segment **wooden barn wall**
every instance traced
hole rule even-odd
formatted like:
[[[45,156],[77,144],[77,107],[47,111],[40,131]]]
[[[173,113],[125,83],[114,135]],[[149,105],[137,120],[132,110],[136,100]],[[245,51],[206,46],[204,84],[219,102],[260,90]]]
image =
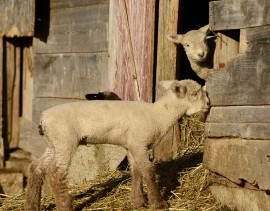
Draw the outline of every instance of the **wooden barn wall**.
[[[110,80],[109,88],[117,94],[121,99],[128,100],[140,100],[148,102],[152,101],[153,76],[154,36],[155,0],[148,1],[140,0],[136,1],[120,0],[111,1],[110,12],[110,45],[109,49],[110,53],[109,65],[110,69]]]
[[[0,2],[0,88],[0,112],[1,116],[0,127],[0,138],[1,136],[0,145],[0,166],[4,166],[4,161],[8,156],[8,148],[17,148],[19,143],[20,123],[20,117],[27,117],[29,113],[27,109],[21,110],[21,104],[26,104],[27,95],[24,92],[26,88],[25,86],[20,86],[21,82],[25,82],[27,79],[26,75],[29,74],[28,69],[26,68],[29,57],[30,50],[29,45],[31,39],[30,36],[33,36],[34,32],[35,6],[35,0],[27,0],[23,1],[13,0],[8,1],[2,0]],[[26,57],[25,61],[22,60]]]
[[[269,155],[270,143],[270,65],[270,29],[269,14],[270,2],[257,0],[238,1],[222,0],[210,2],[210,25],[211,29],[222,34],[229,34],[231,29],[237,29],[240,33],[240,37],[237,41],[239,46],[239,53],[228,60],[225,66],[212,72],[206,84],[208,94],[212,106],[206,122],[205,131],[207,138],[206,142],[203,162],[205,167],[227,179],[227,183],[230,181],[246,189],[242,189],[244,194],[248,192],[244,190],[257,190],[252,193],[257,200],[260,201],[256,192],[263,191],[269,191],[270,187]],[[223,197],[222,192],[216,191],[217,195],[221,200]],[[261,201],[259,206],[261,210],[266,210]],[[231,204],[233,199],[228,199],[227,203]],[[224,190],[224,186],[223,189],[215,188],[215,190]],[[227,187],[226,191],[231,191]]]
[[[42,142],[37,129],[40,115],[43,110],[56,105],[81,99],[84,99],[85,94],[107,90],[108,64],[108,35],[109,13],[109,0],[79,0],[75,1],[57,0],[51,0],[37,4],[37,11],[38,11],[35,29],[36,29],[35,36],[33,42],[34,79],[33,90],[33,112],[32,121],[23,120],[20,147],[31,152],[34,159],[40,156],[44,149],[44,143]]]

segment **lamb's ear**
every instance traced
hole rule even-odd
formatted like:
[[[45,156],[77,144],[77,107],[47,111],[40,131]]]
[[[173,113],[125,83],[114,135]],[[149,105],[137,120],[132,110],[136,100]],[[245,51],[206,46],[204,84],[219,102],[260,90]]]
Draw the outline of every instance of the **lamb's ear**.
[[[206,91],[206,86],[205,84],[202,88],[203,91]]]
[[[204,32],[202,33],[208,34],[210,32],[209,28],[209,24],[204,26],[200,28],[199,27],[199,31]]]
[[[168,90],[170,89],[172,85],[176,80],[163,80],[158,83],[158,85],[161,87],[163,88],[161,89]]]
[[[171,85],[171,89],[175,94],[176,92],[177,97],[182,98],[184,98],[186,94],[186,87],[176,82]]]
[[[177,44],[181,44],[183,39],[183,36],[185,35],[178,34],[176,35],[167,35],[167,39],[170,41],[171,41]]]

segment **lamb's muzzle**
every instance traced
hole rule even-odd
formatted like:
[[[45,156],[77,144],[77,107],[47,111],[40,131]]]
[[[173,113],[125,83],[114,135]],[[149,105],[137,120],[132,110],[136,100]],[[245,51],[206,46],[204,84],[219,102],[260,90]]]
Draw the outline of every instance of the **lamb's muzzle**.
[[[167,206],[160,193],[155,178],[155,167],[149,158],[149,152],[155,147],[170,128],[177,122],[179,118],[185,114],[190,115],[202,111],[206,111],[209,107],[209,100],[204,89],[199,84],[191,80],[175,81],[164,81],[160,84],[167,90],[167,94],[158,101],[154,103],[150,103],[123,101],[88,101],[65,104],[53,107],[43,112],[40,121],[40,129],[47,142],[47,147],[45,152],[40,159],[31,165],[26,192],[25,210],[40,210],[41,187],[45,176],[47,176],[54,194],[57,210],[72,210],[71,201],[67,190],[66,177],[72,156],[75,152],[79,144],[112,144],[119,145],[126,148],[130,165],[132,178],[132,188],[131,199],[135,207],[140,207],[146,202],[142,187],[142,182],[145,182],[148,189],[148,198],[152,207],[161,209]]]

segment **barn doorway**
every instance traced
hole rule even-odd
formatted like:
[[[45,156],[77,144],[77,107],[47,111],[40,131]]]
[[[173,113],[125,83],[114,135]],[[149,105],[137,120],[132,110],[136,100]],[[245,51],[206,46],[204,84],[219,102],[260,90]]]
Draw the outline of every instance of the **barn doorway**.
[[[178,30],[178,34],[182,34],[187,32],[191,30],[197,29],[203,26],[208,24],[209,20],[209,1],[207,0],[182,0],[180,5],[179,6]],[[177,63],[176,78],[179,80],[188,79],[192,79],[196,81],[202,85],[204,85],[205,81],[197,76],[195,72],[191,69],[190,64],[184,51],[182,47],[182,46],[179,45],[177,51]]]

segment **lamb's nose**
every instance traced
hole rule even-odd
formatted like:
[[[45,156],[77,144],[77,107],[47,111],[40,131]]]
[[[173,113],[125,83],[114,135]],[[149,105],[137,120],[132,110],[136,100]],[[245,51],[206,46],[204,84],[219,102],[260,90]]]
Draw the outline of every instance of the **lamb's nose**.
[[[205,54],[205,52],[204,51],[200,51],[199,53],[198,51],[198,55],[200,58],[204,58]]]

